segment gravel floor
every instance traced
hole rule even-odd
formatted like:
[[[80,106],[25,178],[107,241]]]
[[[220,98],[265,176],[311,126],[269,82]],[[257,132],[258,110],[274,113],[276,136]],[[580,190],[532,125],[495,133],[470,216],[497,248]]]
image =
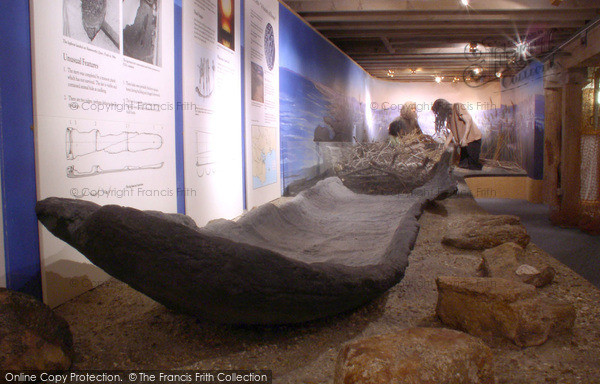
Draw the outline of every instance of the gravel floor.
[[[437,297],[435,278],[440,275],[473,276],[479,264],[481,252],[460,250],[441,245],[442,232],[449,219],[463,214],[484,213],[470,196],[463,194],[431,205],[420,218],[421,229],[404,279],[378,300],[356,311],[323,320],[295,326],[263,327],[233,327],[216,325],[173,312],[120,282],[113,280],[57,308],[57,312],[69,322],[74,335],[76,354],[74,369],[169,369],[182,368],[205,369],[269,369],[273,371],[274,383],[332,383],[335,360],[342,344],[353,339],[390,332],[408,327],[421,326],[442,327],[434,314]],[[548,264],[557,270],[556,282],[543,289],[544,293],[573,303],[577,310],[577,319],[572,334],[555,337],[542,346],[521,349],[507,342],[499,341],[493,345],[498,383],[530,384],[541,383],[600,383],[600,290],[534,245],[527,248],[528,261],[533,265]]]

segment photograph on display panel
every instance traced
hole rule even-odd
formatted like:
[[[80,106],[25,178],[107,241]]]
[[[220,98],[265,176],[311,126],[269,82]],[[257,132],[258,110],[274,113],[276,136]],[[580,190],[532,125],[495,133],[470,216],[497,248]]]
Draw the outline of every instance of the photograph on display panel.
[[[264,72],[263,67],[254,62],[251,62],[251,99],[257,102],[264,103]]]
[[[160,23],[160,16],[161,0],[123,0],[123,54],[129,57],[157,66],[161,66]]]
[[[119,0],[63,0],[63,35],[116,53],[120,53],[120,36],[118,32],[120,30],[119,9]]]
[[[235,16],[234,0],[218,0],[218,33],[217,39],[220,44],[232,50],[235,50]]]

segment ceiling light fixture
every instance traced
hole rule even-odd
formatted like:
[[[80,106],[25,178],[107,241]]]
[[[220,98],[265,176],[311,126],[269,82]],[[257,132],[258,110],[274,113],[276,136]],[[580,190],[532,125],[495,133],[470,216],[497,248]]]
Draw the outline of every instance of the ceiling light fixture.
[[[458,82],[460,81],[459,77],[457,77],[455,76],[452,81],[454,83]]]
[[[394,77],[395,73],[393,70],[388,70],[387,75],[389,77]]]
[[[435,79],[435,82],[439,84],[440,83],[442,82],[443,78],[442,76],[435,76],[434,81]]]
[[[476,42],[470,42],[469,45],[469,49],[470,53],[476,53],[478,50],[478,43]]]
[[[411,68],[409,68],[409,69],[413,75],[417,73],[415,72],[418,70]]]
[[[469,6],[469,0],[461,0],[461,4],[466,7]]]
[[[524,59],[529,55],[529,49],[530,47],[528,42],[523,41],[523,42],[520,41],[516,43],[515,48],[515,52],[517,57]]]
[[[497,71],[495,75],[496,75],[497,78],[501,78],[503,74],[502,75],[502,71]]]
[[[481,68],[477,67],[472,70],[472,71],[474,75],[478,75],[482,72]]]

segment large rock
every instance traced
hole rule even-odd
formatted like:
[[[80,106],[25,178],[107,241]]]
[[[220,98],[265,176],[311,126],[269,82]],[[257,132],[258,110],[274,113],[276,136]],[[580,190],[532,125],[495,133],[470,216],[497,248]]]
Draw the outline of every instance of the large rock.
[[[556,274],[555,269],[549,266],[545,267],[541,272],[534,267],[524,264],[519,267],[515,272],[519,279],[524,282],[535,286],[539,288],[543,287],[552,283]],[[527,273],[523,270],[528,267],[535,269],[536,273]]]
[[[66,321],[58,315],[54,314],[50,308],[32,297],[21,293],[0,288],[0,370],[67,370],[71,365],[73,353],[72,344],[72,335]]]
[[[269,324],[296,323],[333,315],[358,307],[377,297],[401,280],[418,232],[418,218],[427,202],[446,192],[443,177],[434,177],[427,186],[432,191],[421,195],[371,196],[355,194],[343,186],[338,178],[325,179],[281,206],[267,204],[252,210],[237,221],[217,220],[202,228],[197,228],[189,218],[111,205],[101,207],[96,204],[69,199],[51,198],[38,202],[36,210],[39,219],[51,232],[71,245],[108,273],[170,308],[223,323],[246,324]]]
[[[457,248],[479,250],[491,248],[495,247],[504,243],[512,242],[524,247],[529,243],[530,238],[518,217],[509,215],[469,215],[454,221],[448,225],[447,231],[442,240],[442,244],[453,246]]]
[[[490,249],[485,250],[482,255],[482,262],[480,267],[485,277],[494,277],[514,280],[519,277],[515,273],[521,264],[520,259],[522,258],[524,251],[522,247],[514,243],[509,242]]]
[[[575,319],[575,308],[571,304],[546,298],[536,294],[535,287],[515,281],[497,278],[459,277],[440,277],[436,280],[438,289],[437,315],[444,324],[490,341],[496,336],[512,340],[517,346],[533,346],[543,344],[554,333],[571,329]]]
[[[552,267],[546,266],[540,271],[531,265],[525,264],[525,252],[521,246],[508,242],[500,245],[496,247],[485,250],[482,255],[482,262],[480,268],[484,277],[488,277],[501,278],[523,282],[533,285],[537,287],[542,287],[551,283],[555,275],[555,271]]]
[[[338,355],[334,384],[358,384],[403,383],[418,384],[422,383],[473,384],[494,384],[492,352],[481,340],[461,332],[447,329],[421,328],[404,329],[394,334],[376,336],[346,344]]]

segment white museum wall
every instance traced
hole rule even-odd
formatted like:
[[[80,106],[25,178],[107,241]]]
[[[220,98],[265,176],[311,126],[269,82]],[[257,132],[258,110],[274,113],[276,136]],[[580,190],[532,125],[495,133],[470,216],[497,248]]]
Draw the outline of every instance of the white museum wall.
[[[232,219],[242,213],[244,200],[243,194],[241,64],[241,16],[239,0],[215,0],[199,2],[194,0],[184,0],[182,8],[182,50],[184,158],[186,214],[192,217],[199,226],[204,226],[208,221],[218,218]]]
[[[156,7],[134,0],[108,0],[102,25],[91,38],[83,26],[81,2],[76,0],[31,3],[34,118],[37,192],[38,201],[51,196],[89,200],[101,205],[112,204],[171,212],[177,211],[176,159],[175,154],[174,55],[174,5],[172,1],[159,0]],[[40,244],[43,296],[45,303],[56,306],[106,280],[108,276],[71,247],[55,237],[40,224]],[[138,14],[155,21],[156,29],[144,34],[136,33],[141,28],[132,25]],[[99,20],[92,19],[85,22],[91,27]]]

